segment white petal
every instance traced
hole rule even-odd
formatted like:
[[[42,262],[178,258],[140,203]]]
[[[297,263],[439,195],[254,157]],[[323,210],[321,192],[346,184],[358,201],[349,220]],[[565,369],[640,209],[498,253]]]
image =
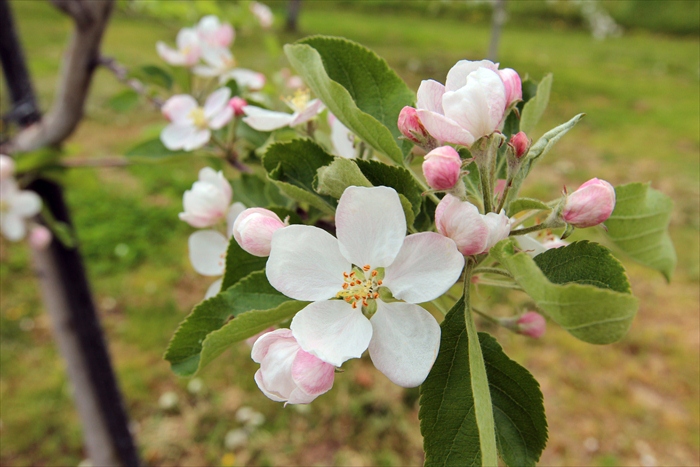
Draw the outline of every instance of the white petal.
[[[354,134],[336,118],[329,119],[331,130],[331,139],[335,152],[340,156],[344,158],[355,158],[354,138]]]
[[[183,149],[186,151],[191,151],[202,147],[209,141],[211,137],[211,133],[209,129],[199,130],[195,129],[195,130],[185,142]]]
[[[294,117],[294,115],[281,112],[272,111],[249,105],[243,108],[243,110],[247,116],[242,120],[251,127],[259,131],[272,131],[276,129],[288,126]]]
[[[221,287],[223,282],[223,278],[220,278],[210,285],[206,292],[205,296],[204,297],[205,300],[212,297],[217,295],[221,290]]]
[[[325,231],[316,227],[301,225],[292,225],[276,231],[272,238],[270,255],[266,267],[266,275],[271,285],[285,295],[293,299],[309,301],[324,300],[334,297],[341,289],[344,282],[343,272],[351,272],[351,266],[340,252],[337,239]]]
[[[5,238],[11,241],[20,241],[26,234],[26,227],[22,218],[14,213],[0,213],[0,230]]]
[[[234,115],[234,111],[232,107],[225,106],[217,113],[212,116],[209,121],[209,127],[212,129],[219,129],[230,122]]]
[[[192,71],[195,75],[203,77],[207,77],[209,78],[219,76],[222,71],[221,69],[215,67],[204,65],[197,65],[192,68]]]
[[[417,93],[417,100],[416,109],[423,109],[441,114],[443,114],[442,97],[445,91],[445,87],[439,82],[432,80],[426,80],[422,81]]]
[[[176,123],[180,123],[189,122],[189,114],[199,106],[196,101],[191,95],[177,95],[173,96],[166,101],[161,109],[163,115],[170,120]]]
[[[192,233],[188,239],[189,253],[190,260],[195,270],[200,274],[208,276],[218,276],[223,274],[225,270],[225,261],[228,242],[226,238],[220,233],[213,230],[202,230]]]
[[[352,358],[359,358],[369,345],[372,335],[372,325],[362,313],[359,308],[354,309],[347,303],[341,300],[318,301],[309,305],[296,314],[292,321],[290,328],[302,349],[326,362],[338,367],[344,362]]]
[[[265,85],[266,79],[264,74],[252,70],[241,68],[235,68],[228,73],[227,76],[235,80],[239,86],[247,88],[250,90],[254,91],[262,89]]]
[[[295,115],[289,125],[292,127],[305,123],[312,119],[319,113],[325,109],[324,104],[318,99],[314,99],[308,103],[307,107],[302,111],[293,115]]]
[[[210,94],[206,100],[203,108],[205,117],[209,119],[216,114],[218,114],[227,104],[230,98],[231,91],[228,87],[224,87],[217,90]]]
[[[425,110],[418,109],[417,113],[421,122],[431,136],[442,143],[446,143],[462,145],[468,147],[472,145],[475,140],[474,136],[468,131],[461,127],[454,121],[438,113]]]
[[[377,311],[370,320],[373,328],[373,335],[369,347],[370,356],[376,368],[383,373],[394,383],[403,387],[416,387],[423,383],[429,373],[436,358],[439,349],[441,332],[439,325],[433,316],[420,306],[401,302],[387,303],[377,300]]]
[[[160,138],[165,147],[171,150],[176,150],[183,149],[188,141],[192,138],[196,130],[193,126],[185,124],[180,124],[172,123],[167,126],[164,129],[161,133]]]
[[[446,80],[445,87],[447,91],[454,91],[466,85],[468,75],[482,67],[495,71],[498,71],[498,65],[488,60],[475,61],[461,60],[451,68],[447,75]]]
[[[244,204],[240,202],[236,202],[230,206],[228,211],[226,215],[227,227],[227,236],[231,237],[233,229],[233,225],[237,217],[247,208]]]
[[[519,235],[514,237],[517,243],[519,248],[521,249],[530,256],[534,257],[548,250],[543,244],[534,238],[529,235]]]
[[[26,190],[18,192],[13,198],[12,203],[12,211],[16,214],[22,217],[30,217],[39,213],[42,205],[41,198],[35,192]]]
[[[406,221],[399,197],[394,189],[386,187],[359,187],[351,186],[345,190],[339,201],[336,213],[336,221],[338,241],[340,245],[340,250],[345,258],[352,263],[361,267],[368,264],[372,267],[385,267],[391,264],[398,253],[404,241],[406,230]]]
[[[186,49],[184,48],[195,46],[199,44],[199,40],[198,36],[196,32],[193,28],[182,28],[178,33],[176,38],[176,42],[178,49]]]
[[[454,241],[437,233],[431,232],[423,232],[409,235],[406,239],[394,262],[387,268],[383,284],[390,289],[394,297],[404,300],[410,303],[419,303],[432,300],[442,295],[458,280],[464,265],[464,257],[459,252]]]

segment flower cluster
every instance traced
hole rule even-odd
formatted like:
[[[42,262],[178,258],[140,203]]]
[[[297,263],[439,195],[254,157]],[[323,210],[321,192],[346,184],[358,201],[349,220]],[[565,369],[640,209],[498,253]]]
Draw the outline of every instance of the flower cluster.
[[[14,176],[15,167],[14,162],[9,156],[0,154],[0,231],[4,237],[11,241],[19,241],[27,236],[27,226],[30,225],[30,243],[34,246],[40,248],[45,246],[51,241],[51,234],[47,228],[34,223],[29,223],[28,220],[39,213],[42,205],[40,197],[32,191],[21,190]]]

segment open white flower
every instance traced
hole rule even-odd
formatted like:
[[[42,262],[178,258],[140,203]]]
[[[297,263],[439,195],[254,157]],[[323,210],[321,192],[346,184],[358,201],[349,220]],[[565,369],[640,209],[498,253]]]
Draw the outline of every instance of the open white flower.
[[[244,118],[244,122],[253,128],[259,131],[271,131],[288,126],[293,127],[307,122],[324,110],[325,106],[319,99],[310,100],[310,96],[308,91],[297,90],[293,97],[285,100],[285,103],[295,112],[291,114],[281,112],[273,111],[250,105],[246,106],[243,110],[247,116]]]
[[[266,5],[256,1],[250,3],[249,9],[256,18],[263,29],[268,29],[272,26],[274,18],[273,14],[270,8]]]
[[[385,187],[348,187],[340,198],[336,214],[337,238],[314,226],[292,225],[274,232],[266,273],[270,284],[284,294],[294,299],[314,302],[300,311],[293,319],[290,328],[303,350],[337,367],[350,358],[358,358],[369,348],[370,357],[377,368],[396,384],[406,387],[419,386],[428,375],[439,350],[440,327],[432,315],[416,304],[438,298],[458,280],[465,261],[452,240],[430,231],[406,236],[406,222],[398,195],[393,189]],[[385,302],[379,299],[383,286],[392,292],[394,297],[406,302]],[[369,320],[363,313],[371,309],[372,301],[376,302],[376,311]]]
[[[207,98],[203,107],[199,107],[198,102],[190,95],[176,95],[167,100],[162,108],[162,113],[172,122],[161,131],[160,139],[169,150],[180,150],[191,151],[202,147],[211,139],[211,130],[220,129],[233,118],[233,110],[228,104],[231,91],[227,88],[222,88],[215,91]]]
[[[332,114],[329,111],[328,116],[328,120],[331,131],[331,141],[336,154],[344,158],[355,158],[355,146],[354,148],[355,135]]]
[[[193,68],[193,73],[200,76],[207,77],[218,77],[219,84],[225,84],[230,80],[235,80],[240,87],[243,87],[251,91],[256,91],[261,89],[265,86],[266,79],[264,74],[252,70],[236,67],[236,60],[228,49],[218,48],[208,48],[203,51],[202,56],[205,65],[198,65]]]
[[[39,213],[42,204],[39,196],[32,191],[20,190],[15,180],[12,177],[1,180],[0,185],[0,231],[9,241],[18,241],[25,237],[27,229],[25,219],[33,216]]]
[[[192,28],[184,28],[179,31],[176,40],[176,50],[170,47],[161,41],[157,42],[156,49],[159,56],[170,65],[191,67],[195,65],[199,60],[201,52],[200,39],[196,30]]]
[[[230,46],[235,37],[235,32],[232,26],[228,23],[221,23],[218,17],[214,15],[208,15],[201,18],[196,27],[196,31],[202,45],[206,48],[225,48]]]
[[[189,254],[189,259],[195,271],[202,275],[209,276],[222,276],[225,271],[225,260],[233,225],[238,215],[247,208],[240,201],[230,206],[226,215],[228,238],[216,230],[200,230],[191,234],[188,240]],[[220,278],[210,285],[206,293],[204,298],[207,299],[219,293],[222,285],[222,279]]]

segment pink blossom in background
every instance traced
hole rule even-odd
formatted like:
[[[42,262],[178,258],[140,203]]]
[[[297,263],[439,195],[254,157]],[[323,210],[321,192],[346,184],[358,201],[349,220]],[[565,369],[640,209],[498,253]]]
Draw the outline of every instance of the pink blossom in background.
[[[251,2],[249,7],[251,12],[256,18],[263,29],[268,29],[272,26],[274,19],[273,13],[270,8],[266,5],[256,1]]]
[[[176,40],[176,50],[170,47],[161,41],[157,42],[156,47],[157,52],[160,57],[169,64],[175,66],[193,67],[198,62],[201,54],[201,49],[199,36],[196,30],[192,28],[184,28],[179,31]]]
[[[42,225],[38,224],[33,226],[30,230],[28,240],[31,247],[38,250],[44,249],[51,243],[53,236],[50,230],[46,227]]]
[[[232,26],[228,23],[223,23],[214,15],[208,15],[201,18],[195,29],[198,35],[201,44],[209,48],[226,48],[231,45],[235,37],[235,32]]]
[[[246,115],[244,122],[253,128],[259,131],[271,131],[288,126],[293,127],[305,123],[314,118],[325,109],[324,104],[318,99],[310,99],[309,91],[297,91],[292,98],[285,100],[285,103],[293,110],[292,114],[281,112],[273,111],[250,105],[246,106],[243,110]]]

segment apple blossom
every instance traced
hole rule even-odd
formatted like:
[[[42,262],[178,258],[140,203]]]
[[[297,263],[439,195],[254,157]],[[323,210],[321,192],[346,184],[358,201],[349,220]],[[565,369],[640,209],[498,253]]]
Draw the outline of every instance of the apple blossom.
[[[544,317],[538,313],[533,311],[529,311],[518,318],[516,322],[516,332],[520,334],[528,336],[537,339],[544,335],[546,328],[546,321]]]
[[[404,106],[399,115],[397,125],[402,135],[419,146],[426,148],[431,148],[436,146],[436,140],[430,135],[421,122],[415,108],[408,106]]]
[[[262,208],[249,208],[242,212],[237,218],[233,226],[232,232],[234,237],[243,250],[255,256],[264,257],[269,256],[270,253],[271,243],[274,232],[286,225],[275,212]]]
[[[226,48],[230,46],[235,37],[235,32],[232,26],[228,23],[221,23],[218,17],[214,15],[208,15],[201,18],[196,27],[196,31],[202,45],[211,48]]]
[[[355,158],[355,149],[354,144],[355,138],[354,134],[333,115],[330,111],[328,114],[328,120],[331,130],[331,141],[336,154],[344,158]]]
[[[176,40],[177,49],[173,49],[161,41],[157,42],[156,49],[159,56],[170,65],[192,67],[198,62],[201,54],[201,49],[199,36],[196,30],[192,28],[184,28],[179,31]]]
[[[522,98],[522,93],[519,76],[512,70],[498,70],[498,65],[486,60],[480,61],[461,60],[448,73],[445,85],[433,80],[426,80],[421,83],[417,96],[417,113],[422,123],[431,135],[440,142],[470,146],[478,139],[489,135],[501,127],[511,104]]]
[[[0,153],[0,181],[7,179],[13,176],[15,168],[14,160],[9,156]]]
[[[1,180],[0,185],[0,231],[9,241],[18,241],[25,237],[26,233],[26,228],[25,219],[29,218],[39,213],[42,205],[40,197],[32,191],[20,190],[15,180],[12,177]]]
[[[253,346],[251,354],[252,359],[261,366],[255,375],[255,381],[262,392],[270,399],[287,404],[308,404],[320,395],[330,390],[333,386],[335,370],[334,366],[303,350],[295,338],[292,331],[288,329],[279,329],[263,335],[257,340]]]
[[[576,227],[582,228],[595,226],[603,222],[608,219],[614,210],[616,198],[614,188],[609,182],[595,178],[584,183],[573,193],[567,196],[565,204],[561,215],[564,221]]]
[[[240,116],[244,115],[243,109],[247,104],[246,100],[238,96],[233,96],[235,97],[231,98],[228,104],[233,110],[235,116]]]
[[[179,214],[179,218],[194,227],[201,228],[213,225],[226,218],[232,195],[232,190],[230,184],[224,177],[222,171],[216,172],[207,166],[199,171],[199,180],[194,183],[191,189],[186,191],[183,196],[184,212]]]
[[[436,358],[440,339],[440,328],[433,316],[417,304],[435,299],[449,289],[460,276],[464,262],[453,241],[436,233],[424,232],[406,236],[406,221],[397,192],[389,187],[351,187],[345,190],[338,203],[336,214],[337,238],[314,226],[292,225],[274,232],[266,273],[270,284],[283,294],[296,300],[313,301],[293,317],[290,329],[303,350],[335,366],[339,366],[348,359],[360,357],[367,348],[374,365],[393,382],[404,387],[413,387],[421,384],[427,376]],[[384,287],[402,302],[385,302],[380,299]]]
[[[273,111],[250,105],[246,106],[243,110],[247,114],[243,121],[253,128],[259,131],[272,131],[287,126],[293,127],[307,122],[312,119],[325,108],[322,102],[318,99],[310,100],[310,96],[308,91],[297,90],[293,97],[285,100],[285,103],[295,112],[291,114],[281,112]]]
[[[433,189],[443,191],[452,189],[459,180],[462,161],[457,151],[453,148],[449,146],[443,146],[434,149],[427,154],[422,165],[423,173],[429,186]]]
[[[236,63],[234,57],[228,49],[220,48],[205,49],[202,54],[202,58],[206,65],[198,65],[193,68],[193,73],[199,76],[208,77],[218,77],[219,84],[224,85],[230,80],[235,80],[238,85],[253,91],[261,89],[264,87],[266,80],[265,76],[261,73],[252,70],[236,67]]]
[[[439,233],[454,240],[459,251],[465,256],[486,253],[497,243],[508,236],[510,232],[510,221],[503,211],[499,214],[491,212],[484,215],[480,214],[476,206],[466,201],[462,201],[457,197],[447,194],[437,206],[435,214],[435,224]]]
[[[46,227],[40,224],[36,224],[30,228],[28,240],[31,247],[35,249],[40,250],[44,249],[51,243],[53,236],[50,230]]]
[[[272,26],[274,18],[273,14],[270,8],[266,5],[256,1],[250,3],[249,9],[256,18],[263,29],[268,29]]]
[[[228,104],[231,90],[227,88],[220,88],[212,93],[206,100],[203,107],[199,107],[197,101],[190,95],[175,95],[165,102],[162,112],[171,122],[161,133],[160,138],[164,145],[171,150],[180,150],[191,151],[202,147],[211,139],[211,130],[220,129],[233,118],[233,109]]]
[[[526,134],[522,131],[512,136],[508,144],[513,148],[513,154],[519,159],[524,156],[527,152],[530,146],[530,141]]]
[[[544,235],[528,234],[526,235],[519,235],[514,237],[520,249],[527,253],[529,256],[534,257],[550,249],[563,247],[569,243],[552,234]]]

